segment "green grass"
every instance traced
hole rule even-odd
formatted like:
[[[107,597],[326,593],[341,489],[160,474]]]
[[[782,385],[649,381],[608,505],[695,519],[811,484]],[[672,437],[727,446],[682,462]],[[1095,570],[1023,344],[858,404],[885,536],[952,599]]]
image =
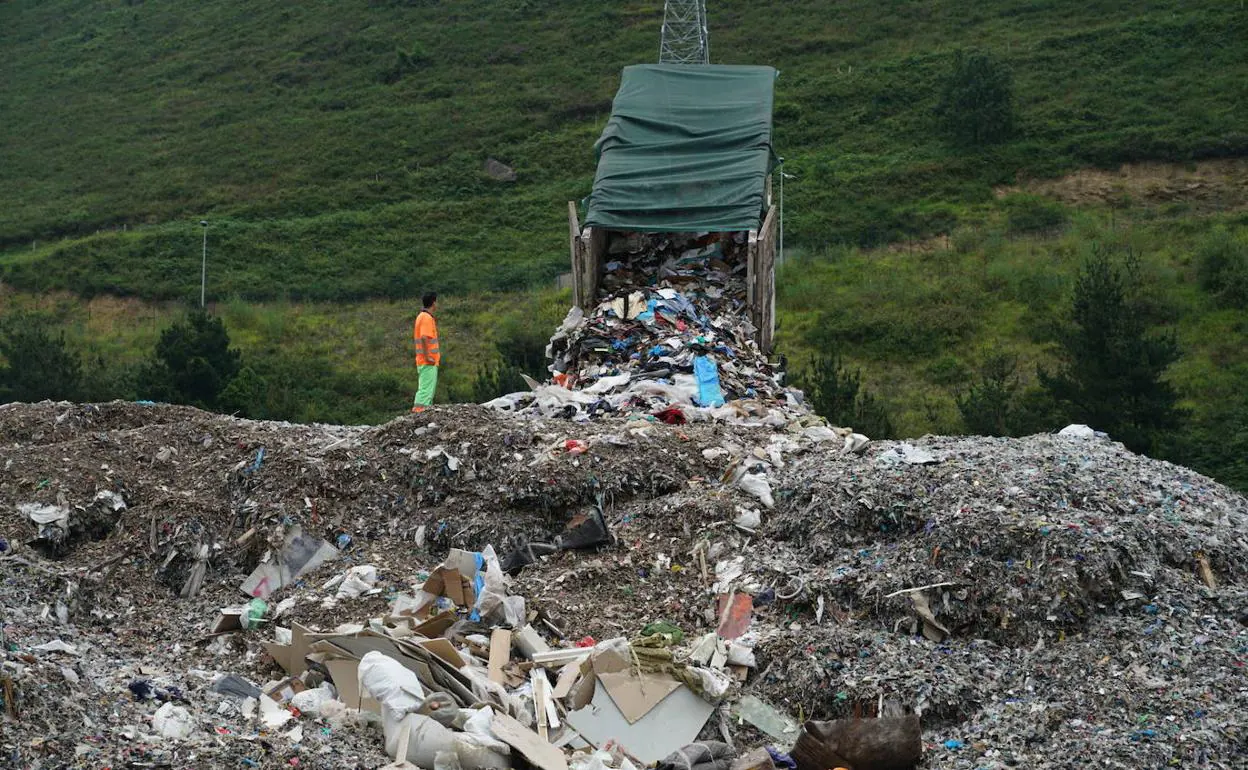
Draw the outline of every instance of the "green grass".
[[[1156,220],[1148,208],[1114,212],[1093,207],[1066,213],[1070,221],[1058,232],[1008,236],[1010,208],[1004,205],[978,227],[908,248],[872,249],[836,245],[822,252],[792,252],[778,277],[778,343],[794,370],[807,366],[813,354],[834,347],[864,373],[864,384],[880,398],[902,436],[961,431],[953,396],[969,383],[987,355],[999,349],[1017,355],[1025,381],[1034,379],[1035,365],[1055,362],[1054,328],[1066,310],[1074,274],[1095,243],[1134,248],[1141,255],[1144,281],[1155,325],[1176,330],[1185,354],[1168,374],[1198,418],[1237,394],[1242,385],[1236,369],[1248,364],[1248,310],[1221,307],[1198,287],[1193,253],[1220,227],[1248,236],[1248,213]],[[325,388],[279,415],[289,419],[359,422],[381,422],[402,409],[415,382],[410,359],[410,330],[416,304],[385,299],[335,303],[282,300],[258,302],[235,297],[216,304],[234,342],[249,361],[325,380]],[[498,358],[495,344],[515,330],[551,331],[566,312],[568,293],[549,290],[451,295],[441,301],[440,324],[447,353],[440,400],[466,400],[480,367]],[[181,304],[99,296],[85,302],[71,295],[12,292],[1,297],[5,312],[34,307],[56,315],[69,331],[70,342],[90,360],[125,368],[148,356],[160,333],[182,310]]]
[[[164,299],[191,297],[197,289],[201,216],[210,218],[210,290],[215,298],[334,300],[414,297],[427,286],[460,293],[542,286],[567,263],[564,202],[587,194],[593,171],[592,145],[605,119],[623,65],[655,59],[663,3],[386,0],[245,5],[235,0],[156,3],[25,0],[0,6],[0,42],[7,59],[0,82],[0,279],[19,288]],[[1228,0],[1095,0],[1081,4],[1051,0],[786,2],[781,6],[726,0],[709,7],[714,61],[773,64],[783,73],[777,85],[776,146],[794,177],[786,186],[786,240],[815,254],[836,243],[865,246],[953,231],[980,218],[996,184],[1082,167],[1151,158],[1177,160],[1239,154],[1248,148],[1248,10]],[[937,135],[932,114],[941,80],[957,47],[981,47],[1006,61],[1015,75],[1019,136],[1007,144],[977,152],[956,152]],[[481,171],[487,156],[514,166],[516,183],[496,183]]]
[[[1069,226],[1055,234],[1008,237],[1008,213],[961,235],[962,250],[936,241],[921,255],[904,250],[865,250],[843,247],[790,259],[778,277],[778,342],[795,368],[802,368],[820,351],[838,348],[850,364],[863,368],[864,385],[880,397],[901,436],[958,433],[962,428],[954,400],[991,352],[1000,350],[1018,356],[1024,381],[1034,381],[1036,365],[1055,363],[1054,328],[1067,310],[1074,276],[1095,243],[1133,249],[1140,255],[1143,289],[1155,327],[1175,330],[1185,354],[1167,373],[1198,420],[1244,385],[1235,368],[1248,362],[1248,308],[1224,309],[1198,288],[1192,254],[1220,226],[1248,235],[1248,213],[1224,214],[1201,219],[1152,220],[1145,209],[1130,218],[1091,208],[1077,212]]]
[[[379,424],[409,409],[416,382],[412,356],[412,327],[418,304],[388,300],[341,303],[278,301],[255,303],[232,297],[211,308],[224,320],[233,345],[243,353],[244,364],[258,369],[269,381],[275,418],[311,422]],[[31,309],[56,318],[71,347],[83,357],[88,373],[116,382],[150,356],[160,333],[185,312],[184,305],[100,296],[84,302],[69,294],[0,293],[0,315]],[[549,291],[473,295],[440,299],[438,314],[444,359],[439,384],[438,401],[470,400],[473,381],[481,367],[498,360],[497,344],[507,328],[530,325],[553,329],[567,312],[568,293]],[[134,396],[121,385],[100,397]]]

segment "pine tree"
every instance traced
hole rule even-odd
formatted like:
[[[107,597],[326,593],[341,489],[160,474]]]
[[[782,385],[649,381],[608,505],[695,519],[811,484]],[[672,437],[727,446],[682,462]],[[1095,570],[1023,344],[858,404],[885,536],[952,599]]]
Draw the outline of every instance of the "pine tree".
[[[59,400],[73,400],[79,396],[82,368],[79,356],[69,350],[63,332],[53,335],[46,319],[30,313],[19,313],[6,320],[0,328],[0,358],[5,362],[0,367],[0,403],[12,401],[33,402],[46,399]]]
[[[142,387],[147,395],[159,399],[211,409],[218,408],[221,394],[241,368],[241,354],[230,347],[229,336],[222,321],[201,310],[197,310],[188,315],[184,322],[177,323],[164,330],[156,345],[153,358],[146,371]]]
[[[873,395],[861,388],[861,370],[851,371],[844,365],[839,353],[833,352],[818,356],[813,363],[811,370],[802,374],[799,379],[814,411],[834,425],[853,428],[857,431],[873,438],[891,438],[895,431],[884,407],[876,401]]]
[[[956,397],[956,403],[968,432],[976,435],[999,436],[1013,435],[1015,401],[1020,385],[1017,369],[1017,359],[1004,353],[989,355],[983,366],[980,379],[964,393]]]
[[[1039,373],[1041,384],[1064,406],[1072,419],[1104,431],[1136,452],[1156,453],[1163,438],[1182,424],[1183,416],[1175,389],[1162,378],[1165,371],[1181,354],[1174,334],[1149,334],[1140,302],[1132,293],[1138,281],[1138,258],[1129,251],[1124,267],[1117,266],[1104,248],[1097,247],[1080,271],[1073,295],[1070,322],[1059,338],[1065,361],[1055,374],[1042,369]]]

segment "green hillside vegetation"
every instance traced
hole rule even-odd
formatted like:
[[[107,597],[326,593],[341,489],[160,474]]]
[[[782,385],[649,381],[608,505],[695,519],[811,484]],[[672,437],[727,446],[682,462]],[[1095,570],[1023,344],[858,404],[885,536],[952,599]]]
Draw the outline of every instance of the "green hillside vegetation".
[[[779,275],[779,343],[796,374],[810,368],[816,355],[833,349],[863,374],[863,385],[879,399],[898,435],[951,434],[967,429],[956,403],[997,355],[1013,358],[1020,391],[1037,388],[1036,368],[1057,363],[1059,327],[1067,316],[1075,273],[1097,246],[1140,255],[1144,301],[1150,324],[1175,330],[1184,356],[1167,373],[1191,414],[1191,424],[1172,449],[1192,452],[1201,442],[1218,442],[1228,426],[1248,426],[1248,411],[1240,414],[1248,363],[1248,211],[1221,215],[1165,217],[1149,206],[1071,209],[1039,198],[1033,205],[1056,209],[1063,223],[1044,233],[1012,233],[1005,215],[947,238],[874,251],[842,246],[791,255]],[[234,299],[216,305],[236,345],[272,387],[263,405],[264,416],[303,421],[377,423],[405,410],[415,381],[409,358],[414,304],[388,300],[353,303],[253,302]],[[3,298],[10,309],[39,310],[54,318],[86,360],[88,397],[140,396],[133,378],[164,329],[184,312],[180,304],[98,297],[85,303],[69,295],[34,295],[14,291]],[[439,400],[473,400],[476,376],[519,338],[537,347],[562,316],[569,301],[567,292],[545,290],[524,293],[478,294],[445,299],[440,316],[448,355]],[[1221,265],[1225,293],[1208,292],[1209,268]],[[1248,468],[1221,471],[1226,479],[1248,487]],[[1033,425],[1035,431],[1061,426]]]
[[[509,0],[327,2],[292,4],[85,2],[78,0],[25,0],[0,7],[0,44],[6,52],[0,103],[0,277],[19,288],[179,299],[194,292],[200,216],[212,218],[213,296],[331,300],[412,296],[426,285],[457,292],[543,285],[565,266],[563,202],[587,194],[593,170],[592,144],[605,120],[622,65],[655,59],[663,4]],[[1182,160],[1239,154],[1248,149],[1248,13],[1240,3],[1211,0],[1061,2],[1057,0],[786,2],[782,12],[766,4],[726,0],[710,4],[713,60],[724,63],[766,63],[779,67],[775,143],[795,178],[787,187],[787,237],[791,245],[874,244],[950,231],[993,204],[991,186],[1023,176],[1051,176],[1068,169],[1146,159]],[[989,148],[952,147],[938,128],[943,79],[961,48],[986,50],[1012,71],[1016,109],[1012,138]],[[515,183],[496,182],[482,171],[489,156],[515,167]]]
[[[590,191],[593,151],[624,64],[655,60],[663,3],[393,0],[276,4],[24,1],[0,7],[0,303],[0,321],[37,308],[52,325],[45,335],[82,357],[78,398],[144,398],[143,373],[161,336],[198,296],[201,218],[208,218],[208,299],[243,356],[249,416],[337,422],[379,422],[405,410],[411,398],[410,327],[421,291],[439,290],[447,359],[439,399],[474,400],[517,380],[568,305],[553,279],[567,268],[566,203]],[[1066,414],[1043,401],[1036,369],[1060,366],[1076,276],[1093,253],[1138,258],[1134,299],[1151,330],[1175,334],[1181,356],[1166,372],[1188,416],[1154,452],[1248,487],[1248,312],[1248,37],[1248,9],[1234,0],[989,0],[976,4],[890,0],[764,4],[715,0],[710,6],[712,60],[777,66],[776,140],[785,161],[785,262],[778,281],[779,343],[799,380],[829,355],[855,370],[897,434],[953,433],[992,423],[1005,432],[1053,428]],[[1009,409],[981,420],[962,413],[971,393],[1008,393]],[[515,181],[497,181],[483,170],[488,157],[514,168]]]
[[[417,305],[387,300],[350,303],[251,302],[233,298],[211,308],[224,322],[233,344],[242,354],[244,363],[265,378],[269,393],[251,408],[249,416],[308,422],[379,424],[409,408],[415,386],[411,334]],[[85,301],[69,294],[0,293],[0,321],[25,313],[46,319],[65,332],[68,347],[82,358],[85,376],[77,398],[91,401],[148,396],[139,378],[162,332],[187,314],[181,303],[155,303],[101,296]],[[438,401],[475,401],[474,383],[482,367],[496,358],[496,345],[538,337],[541,344],[563,317],[569,300],[566,292],[547,291],[538,293],[484,294],[449,299],[440,305],[440,331],[445,358],[439,382]]]

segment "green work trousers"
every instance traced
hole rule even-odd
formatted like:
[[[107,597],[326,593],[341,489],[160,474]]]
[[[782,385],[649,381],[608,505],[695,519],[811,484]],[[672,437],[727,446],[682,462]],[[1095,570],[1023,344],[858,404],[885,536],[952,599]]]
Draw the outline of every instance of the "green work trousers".
[[[438,372],[438,365],[418,365],[418,389],[415,396],[414,403],[415,407],[427,407],[432,405],[437,384]]]

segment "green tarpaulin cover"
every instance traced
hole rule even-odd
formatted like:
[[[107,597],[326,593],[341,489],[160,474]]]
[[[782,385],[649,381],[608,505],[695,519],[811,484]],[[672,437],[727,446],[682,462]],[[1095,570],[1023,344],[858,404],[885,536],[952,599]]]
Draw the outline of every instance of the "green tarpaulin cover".
[[[589,226],[635,231],[666,232],[733,231],[759,228],[767,178],[774,164],[771,136],[775,68],[760,66],[698,65],[650,65],[625,67],[608,124],[595,146],[598,164],[585,222]]]

